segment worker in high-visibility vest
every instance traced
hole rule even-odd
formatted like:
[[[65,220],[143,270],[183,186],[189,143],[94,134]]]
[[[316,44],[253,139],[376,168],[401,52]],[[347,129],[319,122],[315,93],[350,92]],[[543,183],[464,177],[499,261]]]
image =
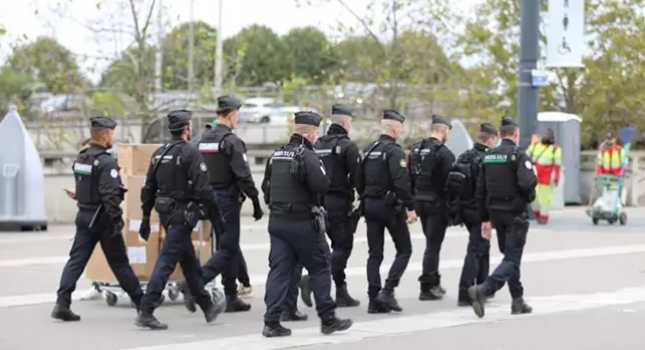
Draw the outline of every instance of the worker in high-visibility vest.
[[[528,156],[532,158],[538,179],[538,184],[536,187],[536,199],[532,205],[533,210],[535,217],[540,224],[547,224],[549,219],[549,212],[552,201],[554,190],[559,184],[561,170],[562,154],[560,146],[555,144],[555,139],[553,130],[547,129],[540,139],[530,145],[527,151]]]
[[[622,146],[618,144],[615,134],[610,132],[608,135],[607,140],[601,144],[598,152],[596,173],[599,175],[607,175],[622,176],[624,167],[623,167],[625,159],[625,152]]]

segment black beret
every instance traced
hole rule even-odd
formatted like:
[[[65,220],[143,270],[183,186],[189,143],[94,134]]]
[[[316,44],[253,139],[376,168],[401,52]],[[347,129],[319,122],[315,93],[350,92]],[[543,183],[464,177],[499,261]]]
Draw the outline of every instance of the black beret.
[[[435,125],[444,125],[452,129],[452,125],[444,118],[438,115],[432,115],[432,124]]]
[[[242,104],[240,100],[235,97],[231,95],[224,95],[226,96],[222,96],[218,97],[217,102],[218,105],[217,110],[218,112],[224,110],[233,109],[231,110],[236,110],[240,108]]]
[[[383,119],[387,119],[399,121],[400,123],[404,123],[406,118],[402,114],[395,110],[384,110],[383,115]]]
[[[91,123],[91,128],[113,129],[115,129],[117,123],[113,120],[109,118],[105,117],[95,117],[90,119]]]
[[[335,104],[332,107],[332,115],[342,115],[346,116],[353,117],[353,109],[350,107],[345,105]]]
[[[482,123],[480,127],[480,132],[485,133],[492,134],[496,135],[498,132],[496,128],[490,123]]]
[[[518,124],[510,117],[504,117],[503,119],[502,117],[501,125],[502,127],[507,126],[512,126],[517,128],[518,126]]]
[[[295,124],[299,124],[310,125],[318,127],[320,126],[321,119],[322,119],[320,115],[314,112],[310,111],[303,111],[295,113]]]
[[[192,116],[192,112],[187,110],[176,110],[171,112],[167,115],[168,123],[168,130],[173,131],[179,130],[188,125],[189,125]]]

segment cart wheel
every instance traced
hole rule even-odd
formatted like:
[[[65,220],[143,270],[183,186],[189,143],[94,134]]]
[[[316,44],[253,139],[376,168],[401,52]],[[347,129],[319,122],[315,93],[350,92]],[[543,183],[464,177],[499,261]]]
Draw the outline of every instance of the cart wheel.
[[[597,217],[593,217],[592,220],[593,225],[598,225],[599,223],[599,219]]]
[[[627,214],[625,213],[621,213],[619,217],[619,219],[620,225],[625,226],[627,223]]]
[[[106,292],[105,296],[107,305],[112,307],[116,305],[118,301],[118,299],[117,295],[111,292]]]
[[[174,302],[175,301],[177,300],[180,293],[176,288],[169,288],[168,291],[168,296],[170,300]]]

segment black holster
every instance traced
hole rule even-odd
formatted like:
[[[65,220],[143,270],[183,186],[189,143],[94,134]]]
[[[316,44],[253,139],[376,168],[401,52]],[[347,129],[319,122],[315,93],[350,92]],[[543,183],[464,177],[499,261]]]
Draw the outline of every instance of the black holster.
[[[313,221],[314,227],[317,232],[321,234],[325,234],[326,233],[327,223],[327,214],[326,210],[322,207],[318,206],[313,206],[315,207],[312,207],[311,211],[313,215]]]

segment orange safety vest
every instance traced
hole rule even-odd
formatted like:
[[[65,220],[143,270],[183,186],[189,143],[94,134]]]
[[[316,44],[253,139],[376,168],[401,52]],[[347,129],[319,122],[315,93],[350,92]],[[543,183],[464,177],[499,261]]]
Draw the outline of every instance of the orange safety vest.
[[[625,154],[624,149],[619,145],[615,144],[608,147],[602,147],[598,154],[597,161],[597,168],[596,173],[603,175],[610,175],[621,176],[623,173],[623,165],[625,158]]]

